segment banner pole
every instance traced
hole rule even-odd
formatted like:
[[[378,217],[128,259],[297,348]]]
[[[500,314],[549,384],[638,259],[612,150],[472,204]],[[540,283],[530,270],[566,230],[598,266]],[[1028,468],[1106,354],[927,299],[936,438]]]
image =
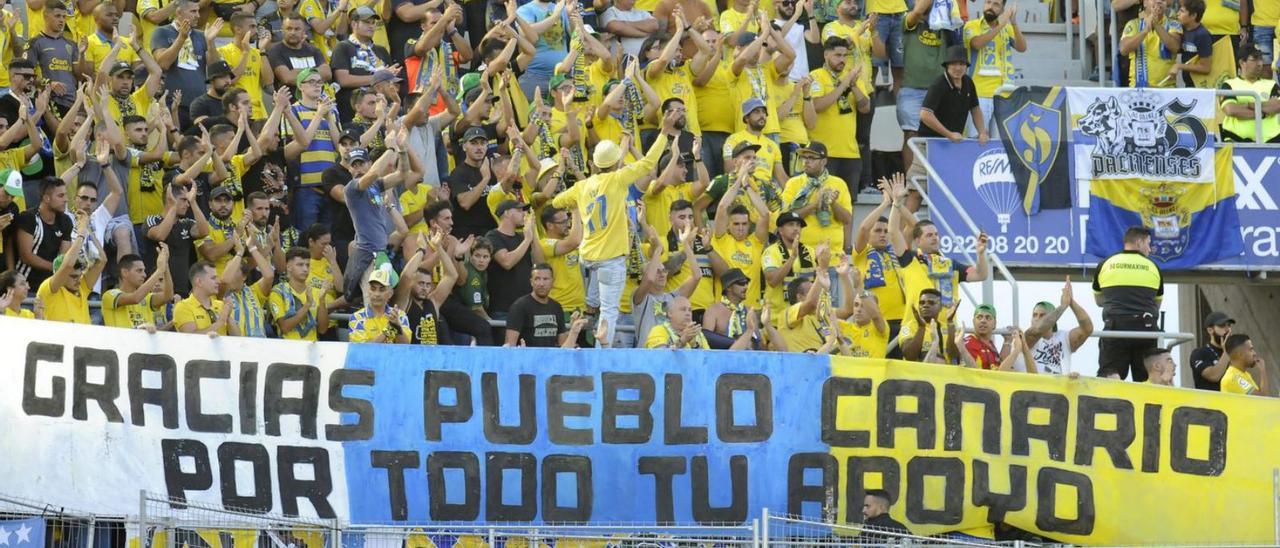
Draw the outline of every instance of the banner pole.
[[[1280,468],[1273,468],[1273,513],[1274,541],[1280,545]]]
[[[138,536],[140,548],[147,548],[151,545],[146,535],[147,529],[146,494],[146,490],[140,490],[139,493]]]

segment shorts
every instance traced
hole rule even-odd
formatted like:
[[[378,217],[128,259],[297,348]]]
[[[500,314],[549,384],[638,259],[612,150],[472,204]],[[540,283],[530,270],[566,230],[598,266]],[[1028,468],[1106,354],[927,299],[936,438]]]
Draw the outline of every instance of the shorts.
[[[1144,363],[1144,353],[1158,345],[1156,339],[1126,339],[1106,338],[1099,340],[1099,361],[1098,378],[1114,374],[1124,381],[1131,371],[1134,382],[1145,382],[1148,377]],[[1148,314],[1143,317],[1125,317],[1108,319],[1103,323],[1107,331],[1161,331],[1156,323],[1154,315]]]
[[[1254,26],[1252,30],[1252,42],[1263,55],[1264,60],[1270,65],[1273,58],[1273,41],[1275,37],[1275,26]]]
[[[873,65],[879,67],[888,65],[894,68],[904,67],[903,22],[905,12],[887,14],[883,13],[879,14],[876,26],[876,32],[881,38],[884,43],[888,60],[878,59],[873,59]]]
[[[115,243],[118,249],[120,243],[115,241],[115,233],[117,229],[126,229],[129,235],[130,247],[137,254],[139,249],[138,242],[135,238],[133,229],[133,225],[127,214],[114,217],[106,224],[103,244],[110,243]]]
[[[920,124],[920,113],[926,93],[926,89],[902,87],[897,98],[896,113],[900,128],[905,131],[917,132]]]

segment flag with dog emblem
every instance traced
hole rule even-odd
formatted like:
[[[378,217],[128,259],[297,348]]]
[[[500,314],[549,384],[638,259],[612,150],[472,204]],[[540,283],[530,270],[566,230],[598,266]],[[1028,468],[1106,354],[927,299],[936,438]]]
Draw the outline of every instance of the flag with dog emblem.
[[[13,548],[43,548],[45,544],[45,520],[41,518],[31,518],[23,520],[12,520],[0,521],[0,547]]]
[[[1144,226],[1152,232],[1150,257],[1164,269],[1187,269],[1241,254],[1244,247],[1235,200],[1235,187],[1231,161],[1232,147],[1216,147],[1216,103],[1213,89],[1148,89],[1070,88],[1068,93],[1074,174],[1079,183],[1088,183],[1090,201],[1085,251],[1102,258],[1123,249],[1122,235],[1129,226]]]

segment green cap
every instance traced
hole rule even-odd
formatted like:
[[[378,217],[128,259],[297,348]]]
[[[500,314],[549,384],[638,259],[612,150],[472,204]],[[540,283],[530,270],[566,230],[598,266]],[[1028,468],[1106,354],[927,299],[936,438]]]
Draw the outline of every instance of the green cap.
[[[993,318],[997,317],[996,313],[996,309],[990,305],[985,304],[976,306],[974,313],[974,317],[981,313],[986,313],[990,314]]]
[[[481,84],[481,77],[479,73],[472,72],[462,76],[459,82],[459,90],[457,100],[460,102],[464,101],[464,97],[473,89],[477,87]]]
[[[1056,310],[1056,305],[1049,301],[1042,301],[1035,304],[1035,306],[1043,307],[1048,311],[1052,311]]]
[[[310,76],[319,73],[315,68],[306,68],[301,70],[298,74],[295,79],[295,85],[300,87],[303,82]]]
[[[548,88],[548,92],[553,92],[562,84],[568,79],[564,74],[555,74],[550,79]]]
[[[394,288],[398,284],[399,278],[392,265],[386,252],[379,252],[375,257],[372,263],[373,267],[373,271],[370,276],[370,281],[376,281],[388,287]]]
[[[16,197],[23,197],[23,178],[20,173],[12,169],[0,170],[0,181],[3,185],[3,190],[11,196]]]

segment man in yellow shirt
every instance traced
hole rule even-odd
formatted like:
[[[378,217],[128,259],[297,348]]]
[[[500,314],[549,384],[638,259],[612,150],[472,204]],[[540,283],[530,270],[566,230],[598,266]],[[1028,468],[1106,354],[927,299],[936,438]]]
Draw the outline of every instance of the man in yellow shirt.
[[[770,216],[768,206],[758,192],[749,186],[747,171],[742,170],[719,202],[713,224],[712,247],[729,268],[739,269],[749,281],[744,298],[750,308],[760,307],[763,281],[761,271],[762,255],[769,236]],[[756,211],[756,219],[753,232],[748,208],[736,203],[736,199],[744,190]]]
[[[102,312],[105,325],[111,327],[142,329],[155,333],[155,311],[166,305],[173,294],[172,277],[168,275],[168,260],[169,252],[166,244],[160,242],[155,272],[147,278],[145,264],[141,256],[131,254],[118,259],[120,286],[106,291],[102,297]]]
[[[260,48],[264,48],[266,43],[258,39],[256,19],[252,14],[238,13],[231,18],[231,25],[235,36],[234,40],[217,48],[222,58],[232,69],[233,80],[231,86],[246,90],[252,103],[251,119],[262,120],[267,117],[263,97],[263,87],[270,89],[274,87],[274,75],[272,70]]]
[[[805,220],[806,227],[801,231],[801,242],[814,248],[824,242],[839,251],[850,252],[848,247],[852,242],[848,234],[852,226],[852,201],[849,184],[827,171],[827,148],[822,142],[814,141],[798,152],[804,164],[804,172],[790,179],[784,187],[783,196],[784,209],[798,215]]]
[[[1244,334],[1233,334],[1228,336],[1224,344],[1224,349],[1230,357],[1229,366],[1220,382],[1221,392],[1268,397],[1270,394],[1267,371],[1264,360],[1257,355],[1250,337]]]
[[[272,289],[268,300],[271,317],[276,330],[276,335],[287,340],[317,341],[320,333],[328,329],[329,323],[327,300],[332,281],[323,282],[320,288],[313,287],[309,284],[311,259],[309,250],[301,247],[292,247],[286,254],[286,279],[275,285]]]
[[[779,186],[788,179],[783,165],[781,149],[777,143],[763,133],[766,127],[768,107],[763,100],[753,97],[743,102],[741,109],[744,128],[730,135],[725,143],[723,151],[726,166],[733,157],[737,145],[742,142],[747,142],[760,147],[755,153],[756,163],[753,173],[759,181],[772,181]]]
[[[337,250],[332,244],[332,236],[328,226],[316,222],[304,232],[300,242],[306,245],[310,255],[307,283],[313,288],[329,287],[326,302],[330,311],[346,306],[345,298],[339,293],[340,285],[336,280],[344,279],[342,268],[338,260]],[[337,340],[323,338],[327,336],[336,336],[334,332],[321,332],[322,340]]]
[[[847,61],[852,46],[845,38],[834,36],[825,40],[823,47],[824,66],[809,73],[812,79],[811,89],[806,90],[804,100],[812,105],[817,114],[815,123],[808,129],[812,140],[831,144],[832,148],[828,162],[828,170],[843,179],[849,186],[849,192],[856,193],[861,172],[861,153],[858,143],[850,136],[857,135],[859,127],[859,115],[871,113],[870,101],[860,77],[864,68],[855,60],[852,64]],[[834,21],[829,27],[840,23]]]
[[[818,252],[817,260],[818,272],[816,277],[804,276],[795,278],[787,284],[786,295],[788,306],[776,319],[778,330],[788,351],[810,353],[819,351],[830,336],[834,334],[836,329],[830,307],[830,278],[824,274],[829,266],[830,253],[824,248]]]
[[[682,349],[710,349],[709,345],[702,331],[702,326],[693,321],[691,305],[687,297],[676,296],[666,310],[667,320],[652,327],[646,336],[644,347],[650,349],[659,348]]]
[[[766,247],[761,260],[764,281],[766,306],[774,318],[781,318],[787,305],[785,294],[789,283],[801,275],[814,273],[816,266],[814,249],[801,242],[800,234],[805,226],[805,220],[794,212],[785,212],[778,216],[777,223],[778,241]]]
[[[11,317],[16,317],[28,319],[43,319],[42,301],[37,300],[33,310],[27,310],[22,308],[23,301],[27,298],[30,287],[25,277],[13,269],[0,272],[0,315]],[[38,317],[36,312],[42,313]]]
[[[550,294],[551,298],[561,305],[567,322],[572,313],[585,311],[586,292],[580,266],[578,247],[582,239],[583,231],[582,223],[574,221],[566,210],[553,207],[546,207],[540,217],[544,236],[531,250],[533,263],[548,263],[553,270],[553,284]]]
[[[593,162],[599,171],[575,186],[577,192],[560,194],[552,201],[552,205],[562,209],[574,205],[585,230],[584,238],[579,248],[580,258],[590,281],[587,293],[586,306],[601,310],[601,321],[607,322],[606,341],[612,341],[619,311],[618,307],[626,280],[626,259],[629,249],[629,229],[626,202],[631,186],[654,169],[660,156],[667,148],[669,136],[678,134],[675,124],[679,114],[673,111],[663,118],[663,129],[644,157],[634,164],[622,166],[623,151],[617,144],[606,140],[597,144],[593,153]]]
[[[1176,87],[1177,80],[1167,74],[1177,60],[1177,56],[1181,46],[1182,32],[1181,25],[1175,20],[1167,15],[1165,0],[1143,0],[1143,9],[1139,17],[1129,21],[1123,30],[1119,46],[1120,54],[1129,57],[1129,82],[1131,87]]]
[[[91,324],[88,305],[91,289],[105,267],[107,259],[105,254],[99,253],[96,261],[89,265],[87,257],[81,255],[88,238],[89,220],[87,213],[78,212],[76,222],[76,234],[66,252],[58,256],[53,262],[53,275],[43,281],[37,291],[37,298],[45,303],[45,320],[84,324]],[[101,249],[95,238],[94,245]]]
[[[199,333],[214,337],[228,335],[239,336],[239,326],[230,322],[230,306],[215,298],[219,291],[219,282],[216,270],[210,262],[199,261],[190,268],[188,275],[192,289],[189,296],[175,305],[173,313],[174,328],[183,333]]]
[[[356,311],[351,318],[349,339],[350,343],[376,343],[407,344],[411,342],[410,324],[407,314],[399,307],[391,303],[395,286],[390,269],[374,268],[369,275],[364,293],[367,297],[368,305]]]
[[[839,329],[842,337],[846,338],[850,356],[878,359],[887,357],[887,348],[890,337],[889,327],[880,311],[875,295],[861,287],[862,281],[857,269],[853,270],[855,293],[853,314],[847,321],[839,321]]]
[[[993,97],[998,88],[1011,81],[1013,71],[1012,52],[1026,52],[1026,40],[1016,22],[1016,5],[1005,10],[1004,0],[985,0],[982,18],[968,21],[963,28],[963,39],[970,58],[970,71],[977,93],[980,107],[985,118],[985,128],[993,128]],[[976,130],[970,130],[969,135],[976,135]],[[969,127],[974,128],[971,121]]]
[[[906,248],[906,241],[899,227],[906,210],[902,201],[905,196],[904,177],[898,173],[891,184],[881,186],[882,202],[863,219],[855,234],[853,247],[854,255],[854,265],[858,270],[865,290],[874,296],[878,311],[888,323],[888,339],[896,338],[900,329],[904,315],[906,301],[903,276],[898,259],[900,251]],[[900,345],[890,357],[901,358]],[[886,209],[890,210],[887,219],[884,215]]]
[[[985,233],[980,234],[976,246],[977,266],[964,265],[940,253],[938,229],[931,221],[919,221],[911,231],[915,248],[904,251],[899,260],[905,289],[905,302],[913,303],[918,301],[922,292],[929,288],[940,292],[943,307],[953,307],[959,298],[960,282],[973,282],[985,280],[989,270],[986,254],[988,238]],[[906,332],[908,323],[914,323],[914,318],[908,317],[904,314],[902,331]]]

